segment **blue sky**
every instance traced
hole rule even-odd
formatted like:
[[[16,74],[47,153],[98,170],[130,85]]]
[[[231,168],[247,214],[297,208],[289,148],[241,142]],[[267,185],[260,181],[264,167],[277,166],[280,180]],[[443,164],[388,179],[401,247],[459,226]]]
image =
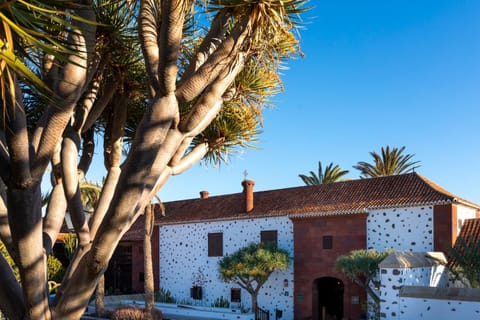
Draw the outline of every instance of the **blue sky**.
[[[274,98],[275,109],[265,110],[263,131],[257,150],[249,149],[219,168],[198,165],[183,174],[170,179],[159,194],[162,201],[167,201],[199,197],[199,190],[209,190],[210,196],[240,192],[245,169],[255,184],[255,191],[285,188],[304,185],[297,174],[316,171],[319,159],[324,165],[333,162],[350,171],[348,178],[359,178],[359,172],[351,167],[359,161],[371,161],[370,151],[379,151],[382,146],[406,146],[406,152],[415,154],[414,159],[422,162],[418,172],[460,197],[480,203],[480,42],[480,0],[436,0],[320,1],[310,2],[313,9],[307,14],[305,30],[301,30],[301,44],[305,57],[288,62],[289,70],[282,71],[285,91]]]

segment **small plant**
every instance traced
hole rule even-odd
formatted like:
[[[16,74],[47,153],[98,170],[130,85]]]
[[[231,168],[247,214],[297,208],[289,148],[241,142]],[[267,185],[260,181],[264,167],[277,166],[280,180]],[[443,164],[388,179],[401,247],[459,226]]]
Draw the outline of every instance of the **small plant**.
[[[53,256],[48,256],[47,261],[47,269],[48,279],[49,281],[53,281],[59,283],[61,283],[64,275],[65,273],[65,269],[62,264],[58,259]]]
[[[211,306],[214,307],[225,308],[229,308],[230,306],[230,305],[229,301],[222,296],[221,296],[214,301]]]
[[[155,301],[159,302],[170,303],[176,303],[176,300],[172,295],[170,291],[162,288],[161,287],[159,291],[155,293]]]
[[[13,260],[13,259],[8,252],[6,247],[5,247],[4,243],[0,241],[0,254],[3,255],[3,256],[12,269],[15,277],[17,280],[18,281],[20,280],[20,276],[19,271]]]
[[[69,233],[65,235],[63,240],[64,244],[65,253],[70,262],[71,261],[76,250],[77,246],[77,239],[76,234],[72,233]]]
[[[143,308],[129,307],[121,307],[114,311],[111,318],[113,320],[141,320],[145,319],[145,311]],[[161,320],[162,318],[162,314],[160,310],[156,309],[153,310],[152,319],[155,320]]]

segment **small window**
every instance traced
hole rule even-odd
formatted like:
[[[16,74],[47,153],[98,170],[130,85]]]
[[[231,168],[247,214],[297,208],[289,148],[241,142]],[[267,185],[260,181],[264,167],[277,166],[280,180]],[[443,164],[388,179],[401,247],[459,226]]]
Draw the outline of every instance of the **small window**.
[[[238,288],[232,288],[231,291],[231,302],[241,302],[241,290]]]
[[[144,282],[144,272],[139,272],[139,282]]]
[[[200,286],[195,286],[191,288],[190,291],[191,298],[195,300],[202,300],[202,287]]]
[[[332,249],[333,247],[333,237],[331,236],[323,236],[323,249]]]
[[[261,231],[261,243],[266,245],[269,244],[277,245],[277,230],[267,230],[265,231]]]
[[[209,233],[208,236],[208,256],[210,257],[223,256],[223,233],[219,232],[221,233]]]

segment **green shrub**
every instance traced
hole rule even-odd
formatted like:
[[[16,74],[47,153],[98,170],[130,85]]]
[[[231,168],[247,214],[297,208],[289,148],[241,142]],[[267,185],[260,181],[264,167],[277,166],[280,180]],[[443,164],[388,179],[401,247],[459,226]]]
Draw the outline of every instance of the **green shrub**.
[[[2,254],[7,262],[12,268],[15,277],[19,282],[20,276],[19,271],[14,262],[12,257],[9,254],[4,244],[0,240],[0,254]]]
[[[158,292],[155,293],[154,297],[155,301],[159,302],[170,303],[176,303],[176,300],[172,295],[170,291],[162,288],[160,288]]]
[[[63,279],[63,277],[65,273],[65,269],[62,264],[57,258],[53,256],[49,256],[47,260],[47,268],[48,280],[53,281],[57,283],[61,283]]]
[[[229,301],[222,296],[221,296],[214,301],[211,306],[214,307],[225,308],[229,308],[230,306],[230,305]]]
[[[114,311],[111,317],[112,320],[144,320],[145,318],[145,312],[143,308],[131,307],[122,307]],[[152,319],[155,320],[161,320],[163,319],[161,311],[157,309],[153,309],[153,315]]]

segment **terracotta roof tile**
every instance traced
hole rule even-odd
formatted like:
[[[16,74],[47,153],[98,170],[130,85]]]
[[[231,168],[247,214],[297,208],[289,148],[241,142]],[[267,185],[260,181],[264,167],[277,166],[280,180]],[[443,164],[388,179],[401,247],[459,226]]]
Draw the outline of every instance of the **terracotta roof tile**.
[[[274,190],[254,192],[254,209],[248,213],[244,213],[244,194],[240,193],[210,197],[205,199],[192,199],[168,202],[164,204],[166,215],[155,221],[161,224],[202,221],[224,219],[247,218],[267,216],[289,215],[293,217],[305,217],[316,215],[343,214],[363,212],[368,208],[377,207],[392,207],[418,205],[430,205],[444,203],[460,202],[478,209],[478,205],[459,198],[416,173],[368,179],[361,179],[314,186],[305,186]]]
[[[480,217],[475,219],[466,219],[463,224],[460,232],[458,236],[460,238],[464,239],[467,245],[475,244],[480,242]],[[453,268],[457,266],[457,262],[454,257],[450,256],[448,262],[449,268]],[[454,248],[458,251],[463,251],[462,246],[458,237],[455,243]]]
[[[144,216],[145,215],[142,215],[138,217],[138,218],[126,233],[122,236],[122,241],[136,241],[143,240],[144,236],[145,221]],[[157,206],[156,205],[154,215],[155,213],[155,220],[157,221],[161,218],[162,213],[159,207]]]

